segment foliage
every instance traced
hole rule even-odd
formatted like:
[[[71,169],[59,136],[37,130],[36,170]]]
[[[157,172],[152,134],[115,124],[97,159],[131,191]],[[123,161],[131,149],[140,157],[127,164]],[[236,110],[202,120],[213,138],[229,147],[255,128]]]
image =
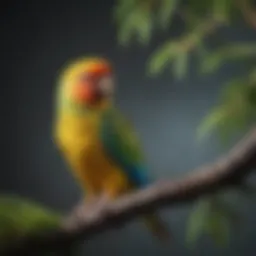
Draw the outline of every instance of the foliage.
[[[26,199],[21,198],[17,196],[11,195],[0,195],[0,227],[1,225],[0,234],[0,249],[12,242],[21,237],[42,229],[58,227],[60,223],[61,215],[56,212],[49,210],[43,206],[37,204]]]
[[[198,72],[202,75],[213,75],[225,65],[232,63],[241,64],[248,67],[247,72],[241,76],[236,75],[231,79],[223,83],[223,89],[220,94],[219,102],[207,115],[198,128],[198,137],[201,139],[214,130],[218,132],[221,140],[225,142],[233,135],[249,128],[256,120],[256,42],[243,40],[233,41],[226,37],[226,33],[219,33],[220,31],[224,32],[231,28],[235,28],[238,23],[247,24],[249,28],[256,29],[255,23],[251,22],[256,16],[256,9],[251,0],[211,0],[207,1],[201,0],[118,0],[113,13],[117,28],[118,40],[121,45],[126,47],[135,41],[144,47],[151,43],[152,39],[162,33],[168,35],[177,26],[184,28],[177,37],[170,36],[166,41],[161,43],[149,57],[146,71],[153,76],[157,76],[171,67],[172,75],[177,79],[184,79],[187,75],[190,68],[190,57],[196,57],[198,65]],[[229,233],[229,227],[233,226],[234,211],[227,207],[228,203],[223,203],[223,197],[214,195],[198,202],[191,214],[188,226],[187,240],[194,243],[203,233],[211,236],[217,244],[224,244],[228,241]]]
[[[56,211],[51,210],[44,206],[24,198],[14,195],[5,195],[1,194],[0,197],[0,227],[1,225],[0,234],[0,251],[6,247],[10,245],[18,239],[24,236],[38,232],[50,229],[59,228],[62,218],[62,214]],[[46,256],[54,256],[58,255],[67,256],[77,255],[81,252],[81,248],[79,244],[75,244],[69,245],[68,244],[62,248],[52,251],[43,252],[39,255]]]
[[[255,94],[256,81],[255,76],[256,42],[239,41],[235,42],[228,40],[228,38],[221,38],[223,43],[212,48],[208,42],[208,38],[220,38],[219,31],[230,27],[234,27],[238,22],[248,21],[246,15],[250,15],[247,8],[251,5],[250,0],[235,1],[231,0],[212,0],[208,1],[198,0],[185,1],[177,0],[118,0],[114,10],[114,19],[116,23],[118,35],[118,39],[121,45],[127,46],[134,40],[140,44],[144,45],[149,44],[159,31],[166,33],[170,32],[177,24],[184,25],[184,29],[179,36],[173,38],[172,36],[166,41],[160,44],[149,58],[147,65],[147,72],[151,75],[160,75],[169,65],[175,78],[180,79],[185,78],[190,68],[189,61],[192,55],[196,55],[199,62],[198,73],[207,75],[212,74],[220,69],[223,65],[234,61],[239,62],[246,63],[253,71],[246,77],[236,79],[225,83],[223,94],[227,95],[221,98],[220,105],[213,109],[202,123],[198,130],[200,138],[214,129],[218,130],[220,135],[221,139],[226,140],[236,131],[246,128],[249,123],[255,122],[255,116],[252,112],[256,100],[255,96],[249,96]],[[254,72],[254,79],[251,77]]]
[[[229,237],[230,229],[236,227],[240,220],[239,215],[231,205],[219,195],[215,195],[207,198],[200,199],[194,206],[190,215],[188,223],[187,234],[187,241],[190,245],[194,245],[197,240],[203,235],[207,235],[211,237],[215,242],[217,244],[221,246],[226,245],[229,241]]]
[[[201,138],[215,128],[219,131],[222,141],[225,142],[229,137],[237,132],[244,131],[256,120],[256,91],[255,68],[247,76],[240,78],[234,78],[233,80],[229,81],[227,85],[225,85],[220,98],[220,102],[206,117],[202,123],[199,127],[198,132],[198,136]]]

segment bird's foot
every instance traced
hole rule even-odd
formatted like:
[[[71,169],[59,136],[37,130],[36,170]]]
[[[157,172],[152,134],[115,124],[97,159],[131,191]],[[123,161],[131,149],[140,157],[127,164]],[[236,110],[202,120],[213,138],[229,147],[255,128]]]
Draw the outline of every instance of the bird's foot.
[[[90,208],[94,206],[96,203],[97,205],[98,197],[96,196],[87,196],[85,200],[83,200],[84,203],[86,207],[90,207]]]
[[[107,194],[106,195],[105,193],[97,197],[97,199],[94,204],[93,207],[95,210],[95,211],[99,210],[98,211],[105,208],[107,204],[111,201],[111,197]]]
[[[107,194],[101,194],[103,195],[95,196],[89,196],[85,199],[80,200],[80,201],[74,209],[72,214],[65,221],[64,226],[69,228],[73,227],[75,228],[81,224],[79,223],[83,223],[97,217],[97,215],[101,213],[105,208],[106,210],[106,205],[111,201],[111,197]]]

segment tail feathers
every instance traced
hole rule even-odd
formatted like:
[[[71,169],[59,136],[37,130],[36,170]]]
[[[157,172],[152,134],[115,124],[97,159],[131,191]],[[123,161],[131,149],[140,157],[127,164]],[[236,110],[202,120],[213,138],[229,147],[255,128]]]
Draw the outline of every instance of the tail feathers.
[[[160,217],[155,214],[152,214],[148,215],[142,217],[145,219],[143,219],[146,225],[152,234],[157,237],[160,241],[165,242],[170,241],[171,237],[171,234],[169,230],[164,222]]]

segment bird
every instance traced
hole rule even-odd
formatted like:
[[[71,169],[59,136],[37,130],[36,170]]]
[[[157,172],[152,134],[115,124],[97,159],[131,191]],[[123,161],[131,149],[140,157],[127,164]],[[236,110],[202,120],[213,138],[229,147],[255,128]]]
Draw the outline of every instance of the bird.
[[[56,146],[68,165],[75,179],[79,185],[86,202],[94,202],[101,197],[108,201],[114,200],[123,195],[144,188],[150,184],[151,180],[148,174],[148,169],[141,143],[139,137],[130,121],[115,104],[115,94],[117,85],[115,71],[113,65],[108,59],[101,57],[89,57],[85,56],[70,62],[63,68],[58,77],[55,95],[55,113],[53,129],[53,139]],[[160,215],[153,211],[140,216],[153,236],[157,237],[160,241],[167,241],[170,237],[170,233]]]

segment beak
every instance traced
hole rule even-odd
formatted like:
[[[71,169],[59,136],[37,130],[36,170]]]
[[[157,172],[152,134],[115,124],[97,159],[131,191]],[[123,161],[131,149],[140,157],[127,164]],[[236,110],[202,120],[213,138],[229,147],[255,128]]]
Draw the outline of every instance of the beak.
[[[99,85],[99,90],[103,96],[110,97],[114,94],[114,83],[113,78],[108,76],[109,77],[103,77],[99,82],[98,87]]]

